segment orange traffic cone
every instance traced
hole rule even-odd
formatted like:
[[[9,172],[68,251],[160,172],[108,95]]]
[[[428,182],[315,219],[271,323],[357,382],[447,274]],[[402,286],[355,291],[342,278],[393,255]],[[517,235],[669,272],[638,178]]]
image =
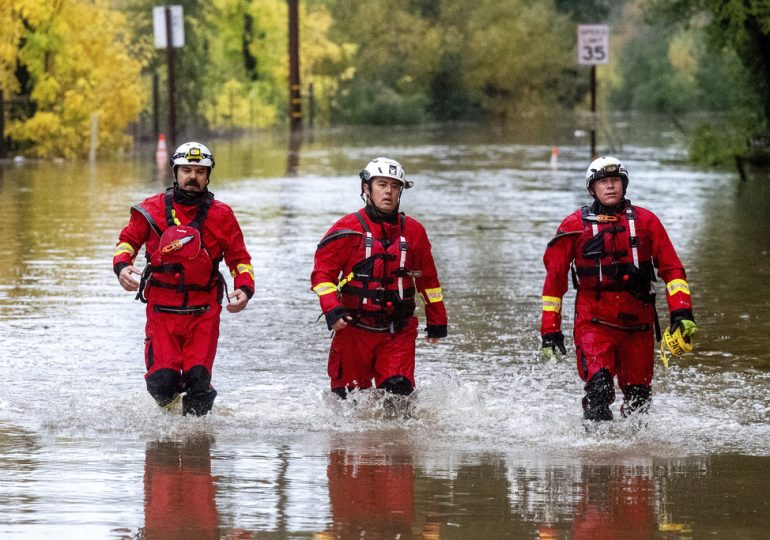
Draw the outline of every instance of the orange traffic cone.
[[[167,166],[169,158],[165,135],[161,133],[159,136],[156,152],[156,162],[159,168]]]
[[[557,170],[558,168],[558,149],[557,147],[553,147],[550,159],[550,165],[552,170]]]

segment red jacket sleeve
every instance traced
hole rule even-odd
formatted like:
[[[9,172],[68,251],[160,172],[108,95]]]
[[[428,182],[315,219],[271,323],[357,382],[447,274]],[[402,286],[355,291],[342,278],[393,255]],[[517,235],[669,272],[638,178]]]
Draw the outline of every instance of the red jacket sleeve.
[[[235,289],[243,289],[250,297],[255,293],[254,273],[250,255],[246,247],[241,228],[231,208],[225,204],[216,200],[215,204],[220,217],[215,224],[215,233],[223,249],[223,257],[233,279]]]
[[[665,284],[665,291],[668,308],[670,313],[679,310],[692,310],[691,295],[684,268],[662,223],[653,213],[642,209],[637,210],[644,215],[646,226],[652,236],[653,263],[658,270],[658,275]]]
[[[415,238],[410,241],[414,244],[412,264],[419,273],[415,280],[416,289],[424,301],[428,337],[447,337],[447,315],[445,305],[443,301],[443,292],[440,284],[431,249],[431,245],[424,227],[415,220],[408,219],[414,224]]]
[[[326,314],[338,309],[341,315],[342,306],[337,293],[340,276],[348,259],[357,249],[362,237],[361,227],[353,215],[348,215],[337,221],[329,230],[318,245],[314,259],[314,266],[311,276],[311,288],[318,296],[322,312]]]
[[[117,276],[124,266],[133,265],[137,255],[141,247],[146,241],[150,233],[150,227],[146,219],[137,211],[132,209],[130,215],[129,223],[121,232],[113,253],[113,269]]]
[[[549,243],[543,258],[546,271],[546,276],[542,293],[542,304],[541,335],[561,331],[561,319],[562,299],[568,288],[569,268],[575,257],[575,250],[580,235],[583,229],[580,210],[566,217],[559,227],[556,235]]]

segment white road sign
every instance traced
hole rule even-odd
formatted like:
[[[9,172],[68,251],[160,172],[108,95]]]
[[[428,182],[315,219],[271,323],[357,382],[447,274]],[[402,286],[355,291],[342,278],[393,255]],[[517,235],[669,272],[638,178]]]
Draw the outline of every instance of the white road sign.
[[[590,65],[605,64],[609,63],[609,25],[578,25],[577,29],[578,43],[577,49],[578,63],[582,65]]]
[[[169,7],[171,12],[171,31],[172,47],[177,48],[184,47],[184,34],[183,11],[182,6],[176,5],[172,6],[157,6],[153,8],[153,26],[155,47],[163,49],[167,47],[166,19],[165,11],[166,7]]]

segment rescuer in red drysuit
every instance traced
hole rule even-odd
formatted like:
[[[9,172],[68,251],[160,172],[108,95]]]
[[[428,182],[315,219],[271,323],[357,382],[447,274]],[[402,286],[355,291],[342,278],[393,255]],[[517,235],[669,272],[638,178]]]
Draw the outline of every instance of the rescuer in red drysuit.
[[[318,295],[328,326],[334,333],[329,355],[328,368],[332,391],[344,398],[349,390],[370,388],[374,378],[374,385],[397,395],[408,395],[414,390],[415,344],[418,333],[418,321],[414,315],[416,292],[423,297],[427,322],[427,341],[433,344],[447,335],[447,318],[441,289],[426,232],[418,221],[398,211],[402,191],[414,184],[405,179],[403,169],[397,161],[380,157],[370,162],[360,173],[362,196],[366,207],[342,218],[333,225],[318,245],[311,280],[312,288]]]
[[[113,267],[122,287],[137,294],[137,298],[147,303],[145,353],[147,390],[160,406],[168,406],[183,393],[183,414],[206,415],[211,409],[217,393],[210,383],[219,334],[220,315],[226,284],[218,268],[220,261],[224,260],[233,277],[235,290],[228,296],[227,310],[232,313],[243,311],[254,292],[253,270],[240,227],[230,207],[216,200],[207,188],[215,160],[208,148],[200,143],[190,142],[180,146],[171,158],[175,181],[173,187],[132,207],[128,225],[121,232],[114,252]],[[136,256],[143,243],[146,247],[147,264],[143,272],[133,265]],[[142,273],[141,282],[131,276]]]
[[[593,205],[583,207],[566,217],[545,251],[544,260],[547,273],[542,294],[543,306],[541,332],[544,357],[558,358],[557,349],[566,354],[561,326],[562,298],[568,287],[568,275],[571,269],[573,284],[576,289],[574,332],[578,373],[585,383],[584,418],[588,420],[612,420],[610,407],[615,397],[613,377],[617,378],[625,399],[621,411],[623,417],[635,411],[646,412],[650,406],[654,356],[654,329],[659,333],[652,283],[655,279],[655,270],[664,283],[671,323],[671,331],[681,327],[682,334],[689,339],[696,331],[691,305],[691,296],[684,269],[661,222],[651,211],[632,205],[625,197],[629,179],[626,168],[615,157],[600,157],[589,165],[586,175],[586,187],[594,199]]]

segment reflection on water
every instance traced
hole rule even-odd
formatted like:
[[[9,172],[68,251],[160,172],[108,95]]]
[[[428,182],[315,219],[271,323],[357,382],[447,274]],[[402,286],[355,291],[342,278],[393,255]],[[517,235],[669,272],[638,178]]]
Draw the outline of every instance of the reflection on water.
[[[216,490],[211,470],[210,438],[204,436],[179,442],[171,441],[155,441],[147,443],[144,472],[144,510],[145,524],[139,537],[149,539],[189,538],[206,539],[219,538],[219,521],[215,498]]]
[[[651,538],[673,534],[675,538],[723,537],[761,538],[768,523],[767,502],[752,501],[748,491],[762,492],[761,458],[737,457],[689,458],[685,460],[651,459],[620,459],[597,462],[568,461],[557,465],[536,459],[494,454],[470,455],[443,449],[422,448],[409,441],[407,432],[389,430],[386,444],[379,435],[364,434],[317,439],[259,451],[259,461],[241,458],[255,469],[237,473],[232,464],[225,461],[233,458],[232,447],[225,452],[216,444],[211,451],[216,484],[216,506],[220,508],[220,536],[231,538],[260,538],[259,531],[274,530],[282,537],[345,538],[578,538]],[[216,513],[210,471],[192,463],[192,452],[200,452],[195,458],[208,465],[209,454],[203,445],[195,444],[180,451],[178,445],[169,455],[177,460],[176,468],[169,467],[170,478],[180,479],[200,474],[201,513],[185,523],[178,515],[167,522],[178,525],[178,531],[188,531]],[[725,498],[736,482],[742,486],[741,493]],[[236,454],[250,454],[249,448],[237,447]],[[724,520],[734,514],[737,521]]]
[[[585,537],[601,530],[628,537],[757,537],[770,526],[763,484],[768,472],[770,345],[770,178],[756,176],[742,184],[733,173],[700,171],[683,162],[681,147],[664,129],[640,136],[630,126],[618,131],[631,175],[630,198],[661,216],[688,271],[700,333],[696,353],[655,374],[653,410],[646,426],[618,420],[599,433],[587,433],[580,422],[582,389],[571,362],[543,364],[537,358],[543,249],[564,214],[586,202],[582,178],[587,159],[584,143],[573,136],[573,126],[535,125],[510,129],[436,126],[424,129],[331,131],[295,142],[273,134],[233,141],[211,141],[218,163],[210,188],[236,211],[254,259],[257,295],[240,317],[223,316],[219,352],[212,377],[220,395],[210,418],[188,418],[159,410],[144,390],[142,350],[144,311],[117,283],[110,266],[113,246],[131,205],[169,184],[168,172],[157,173],[152,153],[96,165],[36,163],[0,164],[0,235],[0,335],[5,386],[0,396],[0,533],[5,536],[108,537],[345,537],[458,538]],[[426,224],[446,295],[451,335],[436,347],[418,346],[413,415],[401,421],[387,418],[368,395],[343,403],[329,395],[325,367],[329,339],[308,281],[316,244],[333,219],[360,207],[358,169],[377,154],[400,158],[417,185],[403,196],[402,207]],[[571,292],[565,303],[567,331],[570,324]],[[554,146],[559,148],[556,166],[550,160]]]
[[[386,456],[373,454],[365,455],[349,454],[345,449],[337,449],[329,453],[328,478],[329,499],[333,521],[333,531],[319,536],[328,538],[371,536],[379,537],[404,535],[411,532],[415,519],[414,496],[414,472],[411,455],[407,453]]]

